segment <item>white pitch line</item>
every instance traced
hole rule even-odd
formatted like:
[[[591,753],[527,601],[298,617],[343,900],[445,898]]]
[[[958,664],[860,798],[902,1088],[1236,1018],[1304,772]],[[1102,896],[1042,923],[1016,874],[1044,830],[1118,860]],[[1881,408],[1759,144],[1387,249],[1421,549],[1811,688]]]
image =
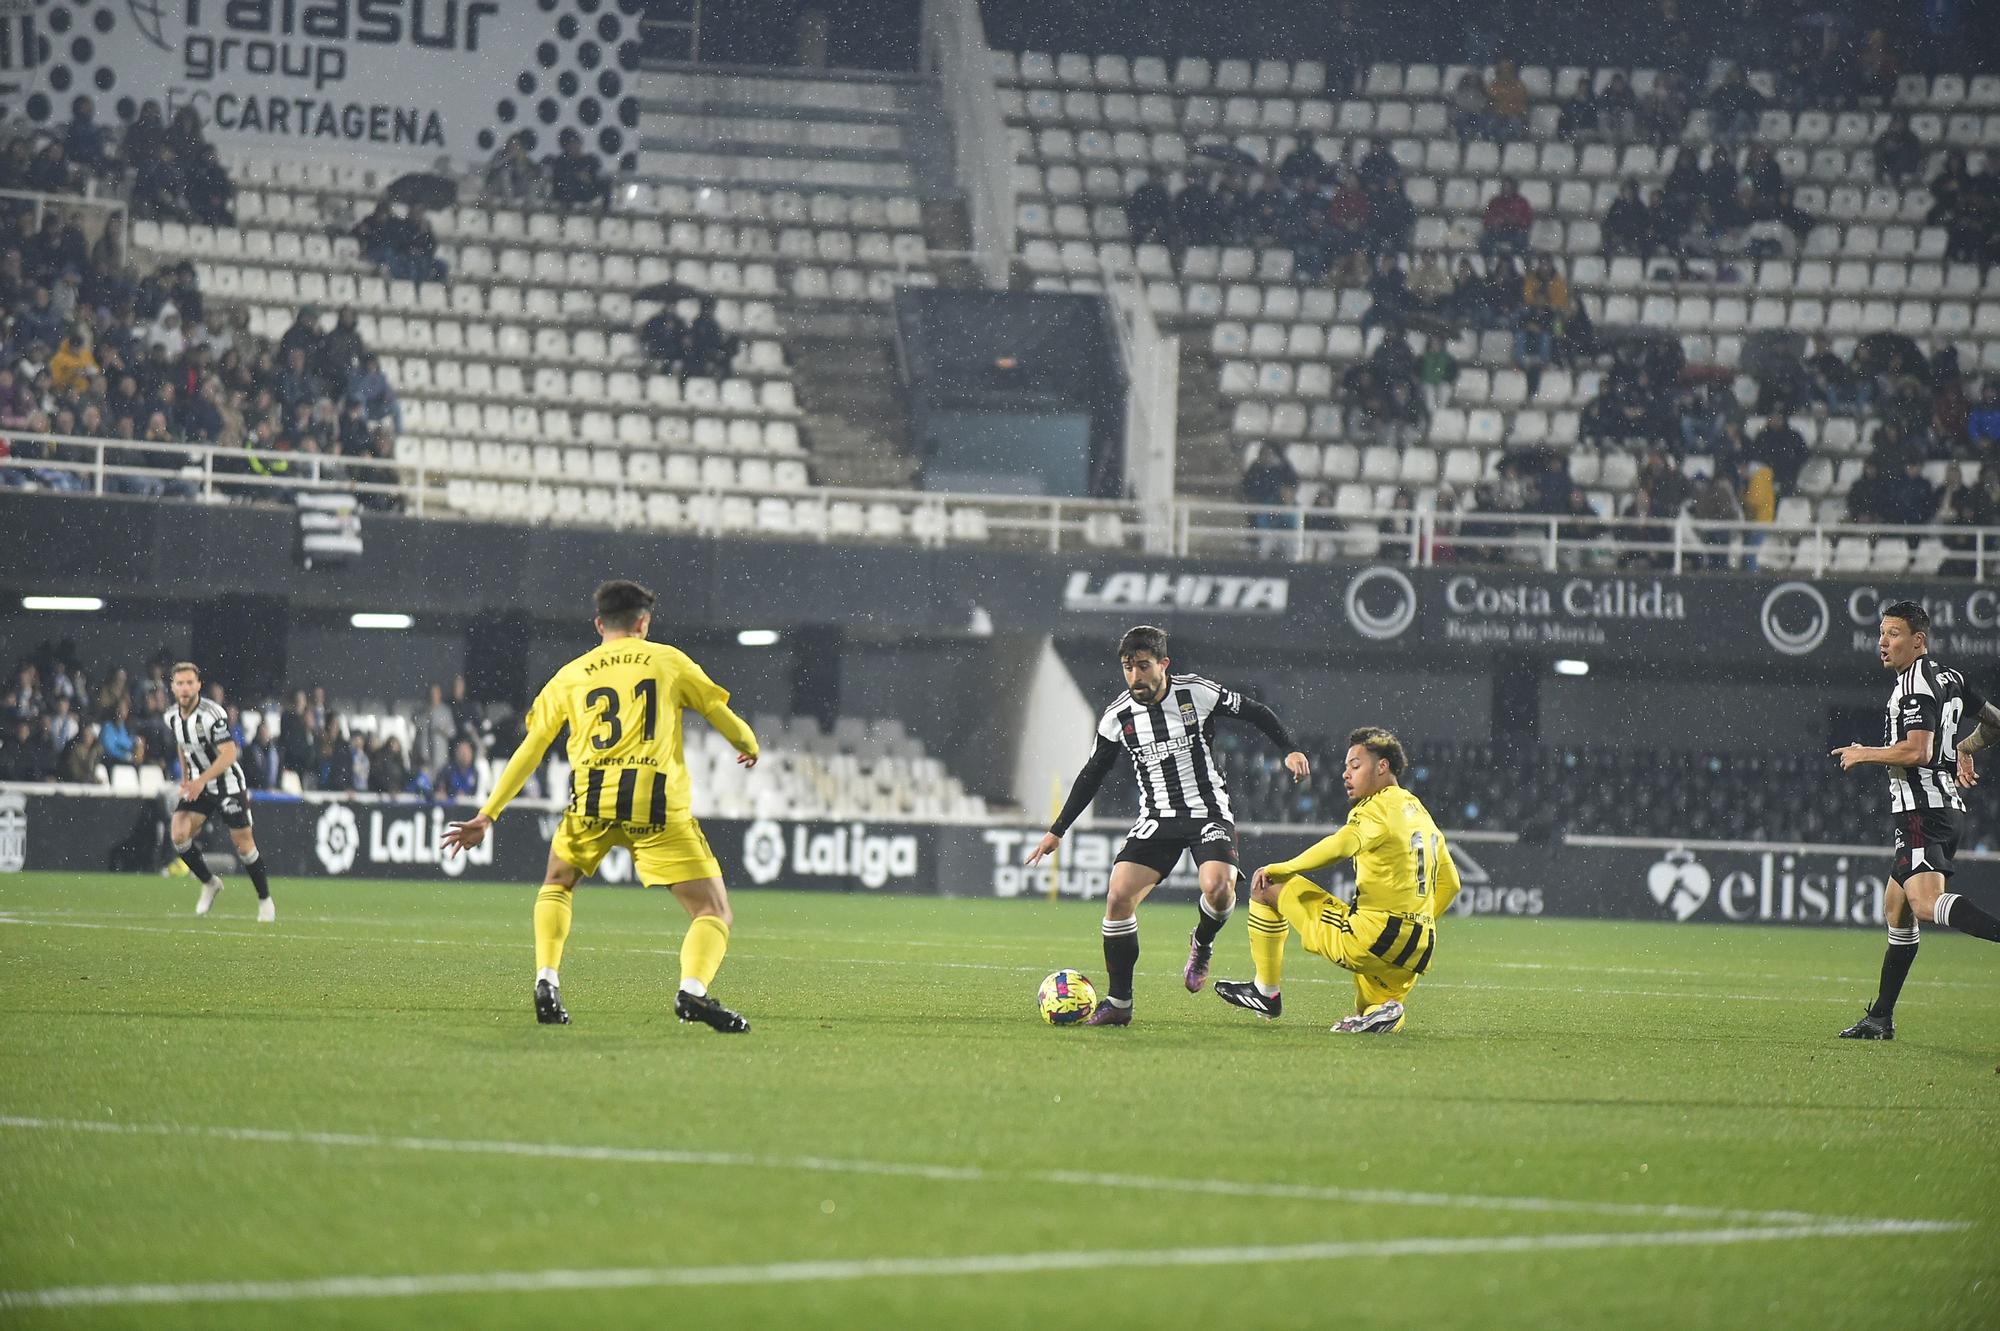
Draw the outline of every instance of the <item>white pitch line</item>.
[[[1554,993],[1692,1001],[1797,1002],[1798,994],[1754,994],[1692,990],[1661,991],[1599,988],[1580,985],[1547,985],[1431,979],[1424,986],[1430,991],[1442,989],[1488,990],[1521,993]],[[268,927],[233,928],[226,925],[152,925],[102,922],[0,913],[0,925],[235,938],[262,938],[274,936]],[[911,967],[1017,974],[1045,974],[1043,967],[907,958],[803,956],[746,950],[737,961]],[[339,943],[526,951],[526,942],[443,939],[392,935],[364,936],[290,933],[287,938]],[[648,948],[599,943],[571,943],[571,951],[657,956],[678,956],[677,948]],[[1345,975],[1297,976],[1292,983],[1347,985]],[[1700,972],[1685,972],[1688,979],[1699,982],[1720,979]]]
[[[271,1302],[814,1283],[886,1279],[1001,1276],[1117,1269],[1184,1268],[1416,1257],[1445,1257],[1641,1248],[1726,1246],[1811,1239],[1855,1238],[1954,1231],[1966,1226],[1931,1222],[1869,1221],[1790,1225],[1786,1227],[1512,1236],[1433,1237],[1302,1244],[1136,1250],[1064,1251],[816,1261],[695,1267],[579,1269],[394,1276],[347,1276],[305,1280],[52,1287],[0,1292],[0,1308],[54,1308]]]
[[[915,1178],[943,1182],[1029,1184],[1238,1197],[1549,1214],[1581,1214],[1642,1219],[1706,1220],[1779,1226],[1806,1223],[1873,1224],[1953,1223],[1828,1216],[1790,1210],[1760,1210],[1661,1203],[1631,1203],[1554,1198],[1368,1189],[1217,1179],[1181,1178],[1070,1170],[997,1170],[971,1166],[813,1156],[763,1156],[745,1153],[503,1140],[462,1139],[258,1128],[0,1116],[0,1129],[137,1136],[174,1137],[286,1145],[671,1166],[737,1168]]]

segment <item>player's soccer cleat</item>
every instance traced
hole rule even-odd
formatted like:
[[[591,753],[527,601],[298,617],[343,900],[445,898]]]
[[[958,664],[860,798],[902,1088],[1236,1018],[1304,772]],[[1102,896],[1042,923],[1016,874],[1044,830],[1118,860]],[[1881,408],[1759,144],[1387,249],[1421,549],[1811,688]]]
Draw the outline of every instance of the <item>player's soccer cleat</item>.
[[[710,996],[699,996],[683,990],[676,992],[675,1013],[682,1023],[698,1023],[707,1025],[719,1033],[746,1033],[751,1028],[746,1019],[739,1014],[721,1005]]]
[[[267,897],[259,900],[257,912],[257,919],[259,923],[273,923],[275,919],[275,907],[273,899]]]
[[[1852,1026],[1841,1031],[1838,1037],[1844,1039],[1889,1041],[1895,1038],[1893,1018],[1886,1016],[1877,1016],[1872,1011],[1864,1014],[1863,1018]]]
[[[1282,1006],[1282,993],[1267,996],[1261,993],[1252,981],[1219,981],[1215,983],[1214,991],[1223,1001],[1259,1014],[1270,1020],[1281,1016]]]
[[[1200,992],[1208,976],[1213,952],[1212,945],[1204,945],[1191,931],[1189,957],[1184,968],[1183,981],[1189,993]]]
[[[1334,1033],[1392,1033],[1402,1027],[1405,1014],[1403,1006],[1398,1001],[1390,1000],[1370,1008],[1363,1013],[1352,1015],[1335,1024],[1331,1029]]]
[[[224,888],[224,882],[218,877],[212,877],[203,884],[195,912],[198,917],[208,915],[216,898]]]
[[[1129,1005],[1122,1007],[1112,1004],[1108,999],[1101,999],[1084,1024],[1091,1026],[1129,1026],[1132,1022],[1132,1007]]]
[[[560,999],[559,987],[545,980],[537,980],[534,990],[534,1002],[537,1021],[541,1024],[570,1024],[570,1018]]]

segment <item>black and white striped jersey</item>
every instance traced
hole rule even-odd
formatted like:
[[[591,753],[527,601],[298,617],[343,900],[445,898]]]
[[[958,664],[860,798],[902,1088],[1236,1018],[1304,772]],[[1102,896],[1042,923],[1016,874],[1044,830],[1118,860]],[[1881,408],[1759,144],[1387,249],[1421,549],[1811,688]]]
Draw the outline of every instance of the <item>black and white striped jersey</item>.
[[[214,701],[204,698],[198,701],[192,712],[184,714],[177,703],[169,707],[164,718],[180,754],[183,779],[191,778],[205,771],[216,761],[223,743],[233,742],[226,711]],[[223,796],[239,795],[245,792],[247,785],[240,763],[233,763],[208,784],[207,793]]]
[[[1215,713],[1240,714],[1245,703],[1242,695],[1195,675],[1170,675],[1167,692],[1160,702],[1142,705],[1127,693],[1105,710],[1096,729],[1099,738],[1121,745],[1133,761],[1140,794],[1142,816],[1159,819],[1188,818],[1234,822],[1223,774],[1212,749]]]
[[[1924,764],[1889,768],[1892,812],[1965,809],[1956,781],[1956,745],[1975,724],[1986,703],[1960,672],[1940,665],[1927,655],[1919,657],[1898,679],[1886,708],[1885,743],[1892,746],[1914,731],[1929,731],[1933,737],[1931,759]]]

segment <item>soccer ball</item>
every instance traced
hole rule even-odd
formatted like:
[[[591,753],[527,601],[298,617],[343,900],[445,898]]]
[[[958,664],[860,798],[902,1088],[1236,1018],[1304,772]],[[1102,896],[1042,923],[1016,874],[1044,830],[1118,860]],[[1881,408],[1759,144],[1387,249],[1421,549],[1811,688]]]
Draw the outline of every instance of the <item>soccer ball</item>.
[[[1043,980],[1038,991],[1038,1008],[1044,1021],[1053,1025],[1077,1024],[1087,1018],[1096,1006],[1097,996],[1091,981],[1079,971],[1065,968],[1052,973]]]

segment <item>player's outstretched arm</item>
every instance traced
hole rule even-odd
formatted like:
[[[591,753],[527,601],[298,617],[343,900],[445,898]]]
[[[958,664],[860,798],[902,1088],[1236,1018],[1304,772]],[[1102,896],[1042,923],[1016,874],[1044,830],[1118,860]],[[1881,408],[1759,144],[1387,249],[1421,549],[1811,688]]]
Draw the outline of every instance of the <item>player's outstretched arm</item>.
[[[1864,765],[1879,765],[1895,767],[1919,766],[1929,762],[1933,751],[1933,732],[1929,730],[1912,730],[1894,745],[1882,747],[1852,744],[1830,751],[1845,771]]]
[[[561,730],[561,718],[546,688],[531,707],[527,722],[527,732],[500,774],[488,799],[473,819],[449,824],[440,843],[453,854],[477,846],[508,803],[520,793]]]
[[[1093,753],[1075,779],[1066,802],[1048,831],[1026,859],[1025,864],[1031,867],[1056,849],[1061,839],[1088,806],[1116,761],[1120,748],[1116,742],[1098,735]]]
[[[1361,837],[1355,826],[1350,822],[1332,835],[1324,838],[1290,860],[1264,866],[1258,873],[1273,881],[1279,882],[1298,875],[1314,871],[1355,855],[1361,847]]]
[[[1284,764],[1296,783],[1304,781],[1310,774],[1310,763],[1308,757],[1299,747],[1282,721],[1270,707],[1244,695],[1240,701],[1238,714],[1271,740],[1285,755]]]

